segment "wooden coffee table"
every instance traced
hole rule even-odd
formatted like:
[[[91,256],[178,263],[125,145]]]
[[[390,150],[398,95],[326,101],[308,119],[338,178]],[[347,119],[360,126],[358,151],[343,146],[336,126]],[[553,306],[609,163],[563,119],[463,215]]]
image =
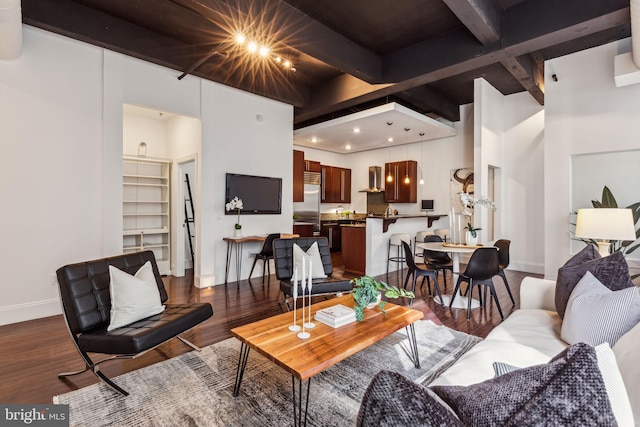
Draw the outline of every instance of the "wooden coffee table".
[[[292,375],[292,396],[294,411],[294,426],[306,424],[311,377],[379,341],[404,327],[408,329],[408,337],[415,366],[420,368],[414,323],[423,317],[423,312],[387,302],[384,315],[378,307],[365,311],[365,318],[362,323],[355,322],[335,329],[317,321],[313,321],[316,326],[309,330],[311,338],[303,339],[297,338],[297,332],[291,332],[288,328],[293,323],[293,312],[286,313],[232,329],[231,333],[241,341],[241,347],[233,396],[239,395],[240,388],[250,349],[254,349]],[[353,307],[355,302],[350,294],[311,305],[312,318],[318,310],[338,304]],[[301,326],[301,310],[297,311],[297,321]],[[303,390],[303,381],[307,381],[305,393]]]

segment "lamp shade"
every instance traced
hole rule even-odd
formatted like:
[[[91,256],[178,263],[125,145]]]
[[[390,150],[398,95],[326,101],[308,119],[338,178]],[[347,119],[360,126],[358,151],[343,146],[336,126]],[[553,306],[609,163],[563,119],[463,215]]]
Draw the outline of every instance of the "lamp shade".
[[[605,240],[636,240],[636,235],[632,211],[631,209],[606,208],[587,208],[578,210],[575,233],[575,237]]]

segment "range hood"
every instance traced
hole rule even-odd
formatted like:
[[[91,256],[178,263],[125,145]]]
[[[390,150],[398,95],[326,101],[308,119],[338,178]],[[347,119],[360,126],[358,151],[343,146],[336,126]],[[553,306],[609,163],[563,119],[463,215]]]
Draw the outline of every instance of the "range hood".
[[[383,182],[382,177],[382,168],[379,166],[370,166],[369,169],[369,187],[359,192],[371,192],[375,193],[384,191],[384,188],[382,186]]]

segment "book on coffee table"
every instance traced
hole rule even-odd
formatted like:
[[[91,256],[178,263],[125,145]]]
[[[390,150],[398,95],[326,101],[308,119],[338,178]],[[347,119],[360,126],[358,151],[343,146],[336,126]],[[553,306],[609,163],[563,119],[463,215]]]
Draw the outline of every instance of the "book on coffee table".
[[[352,308],[347,307],[341,304],[337,304],[317,311],[315,315],[315,320],[336,328],[356,321],[355,312]]]

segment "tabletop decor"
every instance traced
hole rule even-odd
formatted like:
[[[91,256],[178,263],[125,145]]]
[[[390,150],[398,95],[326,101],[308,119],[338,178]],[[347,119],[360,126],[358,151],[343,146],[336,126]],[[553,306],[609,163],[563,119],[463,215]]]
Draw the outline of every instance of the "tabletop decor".
[[[298,297],[298,268],[294,266],[293,281],[292,286],[294,306],[293,311],[293,324],[287,328],[294,332],[299,331],[297,337],[301,339],[306,339],[310,337],[310,333],[305,330],[315,328],[315,325],[312,321],[311,313],[312,267],[312,262],[310,257],[303,257],[301,261],[301,274],[300,287],[302,291],[301,297],[302,303],[301,314],[302,312],[302,327],[297,325],[296,314],[297,313],[296,304]],[[305,303],[305,293],[308,292],[308,315],[306,316]],[[305,321],[305,317],[308,317],[306,323]]]
[[[365,275],[351,280],[354,286],[352,294],[356,303],[354,308],[356,315],[356,321],[361,322],[364,318],[364,309],[375,307],[379,303],[382,313],[385,314],[384,307],[386,302],[381,300],[381,295],[383,291],[386,298],[397,298],[401,297],[410,298],[415,298],[414,293],[397,287],[388,285],[384,282],[378,281],[373,277]]]
[[[240,223],[240,212],[243,208],[243,201],[236,196],[229,202],[225,205],[226,211],[230,211],[236,209],[237,209],[237,213],[238,217],[237,222],[235,225],[235,229],[234,236],[240,236],[242,227]]]
[[[482,229],[473,226],[473,215],[475,206],[483,206],[494,211],[497,210],[495,203],[484,196],[475,199],[470,193],[464,192],[460,192],[460,199],[464,207],[462,214],[467,218],[467,226],[463,228],[466,230],[465,235],[465,241],[468,246],[476,246],[478,241],[478,231]]]

